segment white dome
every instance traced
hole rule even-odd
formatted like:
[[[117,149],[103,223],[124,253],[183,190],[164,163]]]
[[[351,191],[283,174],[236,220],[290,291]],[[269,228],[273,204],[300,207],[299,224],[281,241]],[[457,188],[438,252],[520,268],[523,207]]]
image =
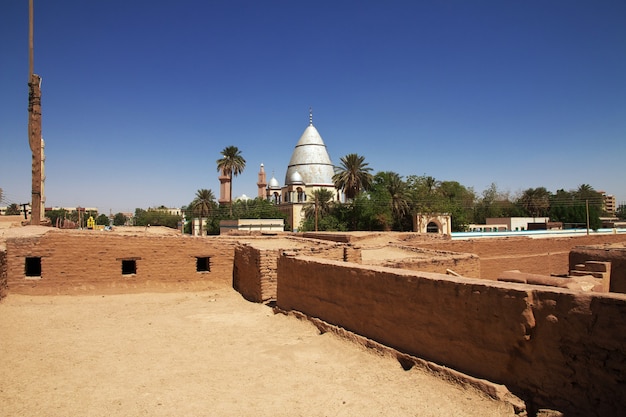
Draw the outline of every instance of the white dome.
[[[285,177],[285,184],[289,185],[293,184],[292,178],[294,173],[298,173],[304,183],[310,186],[321,185],[333,186],[332,178],[334,174],[334,168],[329,156],[325,145],[320,135],[314,126],[311,123],[305,130],[295,147]]]
[[[275,177],[272,177],[269,182],[268,187],[268,188],[273,189],[279,189],[281,188],[279,183]]]
[[[304,182],[303,178],[299,173],[298,171],[294,171],[290,177],[289,184],[304,184]]]

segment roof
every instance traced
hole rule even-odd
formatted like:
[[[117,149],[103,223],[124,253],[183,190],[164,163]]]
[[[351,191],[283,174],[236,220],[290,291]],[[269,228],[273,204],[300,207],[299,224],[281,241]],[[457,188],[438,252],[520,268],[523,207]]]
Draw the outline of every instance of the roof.
[[[311,123],[304,131],[296,145],[291,157],[285,177],[285,185],[291,185],[294,173],[298,173],[306,185],[333,185],[332,178],[334,174],[334,168],[324,143],[318,131]]]

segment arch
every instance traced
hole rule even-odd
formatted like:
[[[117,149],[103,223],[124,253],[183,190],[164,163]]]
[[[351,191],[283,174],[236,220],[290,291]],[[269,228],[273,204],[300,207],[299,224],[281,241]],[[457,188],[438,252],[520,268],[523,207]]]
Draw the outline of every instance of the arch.
[[[429,221],[426,227],[426,232],[429,233],[440,233],[440,225],[436,222],[432,220],[430,221]]]

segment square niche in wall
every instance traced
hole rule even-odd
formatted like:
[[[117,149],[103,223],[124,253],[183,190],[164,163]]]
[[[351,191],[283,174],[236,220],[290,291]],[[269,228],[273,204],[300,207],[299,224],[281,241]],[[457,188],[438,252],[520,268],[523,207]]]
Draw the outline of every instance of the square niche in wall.
[[[136,274],[136,260],[132,259],[127,259],[129,260],[122,260],[122,265],[121,263],[122,271],[122,275],[129,275]]]
[[[41,270],[42,272],[41,263],[41,257],[25,257],[25,274],[26,278],[41,278]]]
[[[211,268],[210,261],[210,257],[196,257],[196,271],[199,272],[210,272]]]

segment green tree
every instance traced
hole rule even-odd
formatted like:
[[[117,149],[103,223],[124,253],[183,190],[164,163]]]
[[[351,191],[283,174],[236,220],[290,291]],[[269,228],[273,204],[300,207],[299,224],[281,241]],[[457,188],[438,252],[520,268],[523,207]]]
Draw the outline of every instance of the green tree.
[[[99,225],[103,225],[108,226],[110,223],[109,217],[104,214],[100,214],[95,220],[96,224]]]
[[[217,171],[221,172],[229,178],[230,188],[230,194],[229,205],[231,208],[230,214],[232,218],[232,180],[233,176],[237,176],[243,172],[245,168],[246,162],[238,148],[235,146],[228,146],[221,151],[222,158],[217,160]]]
[[[196,191],[196,195],[191,205],[194,215],[200,217],[200,236],[204,235],[203,232],[203,218],[207,217],[213,212],[215,204],[215,197],[211,189],[200,189]]]
[[[309,203],[306,204],[304,208],[305,215],[305,219],[312,219],[314,223],[314,230],[316,231],[320,230],[319,225],[319,220],[325,218],[331,211],[334,193],[328,189],[324,188],[314,189],[308,199]]]
[[[115,226],[121,226],[125,225],[128,219],[127,218],[123,213],[119,212],[114,215],[113,224]]]
[[[365,158],[354,153],[341,157],[341,165],[336,172],[332,179],[336,188],[343,191],[347,199],[351,200],[355,198],[360,192],[369,190],[372,184],[373,178],[369,164],[365,162]]]
[[[5,215],[20,215],[21,213],[21,211],[19,205],[15,203],[11,203],[7,208]]]
[[[371,195],[372,199],[380,211],[379,219],[384,221],[384,209],[388,208],[391,216],[393,229],[401,231],[411,228],[410,210],[407,185],[399,174],[389,171],[379,172],[374,176],[373,184]]]
[[[162,226],[177,229],[178,227],[178,223],[182,220],[182,216],[170,214],[165,210],[157,208],[150,208],[146,210],[136,207],[134,219],[134,224],[137,226]]]
[[[523,207],[527,214],[534,218],[548,215],[550,204],[551,193],[544,187],[540,187],[536,188],[530,188],[524,191],[518,201],[519,204]]]

